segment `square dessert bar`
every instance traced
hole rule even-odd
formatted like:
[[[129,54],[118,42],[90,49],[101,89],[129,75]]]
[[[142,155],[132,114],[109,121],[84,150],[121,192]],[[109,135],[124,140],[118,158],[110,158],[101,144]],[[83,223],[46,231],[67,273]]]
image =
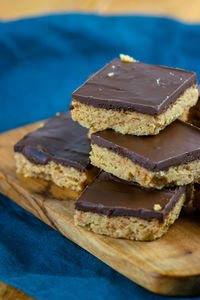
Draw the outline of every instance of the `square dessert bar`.
[[[122,134],[139,135],[137,136],[148,135],[156,135],[169,124],[180,117],[183,113],[196,104],[198,97],[196,73],[179,69],[142,63],[134,61],[128,62],[119,59],[115,59],[98,72],[90,77],[85,83],[72,94],[72,104],[74,108],[72,111],[72,117],[74,121],[78,121],[82,126],[89,128],[91,133],[108,129],[112,129]]]
[[[123,135],[112,130],[107,130],[91,134],[91,147],[90,158],[92,164],[122,179],[138,182],[142,186],[160,189],[165,186],[182,185],[188,184],[194,181],[200,180],[200,129],[179,120],[178,119],[158,134],[160,135],[141,137],[129,135]]]
[[[75,224],[93,232],[110,236],[116,238],[123,238],[144,241],[154,240],[166,233],[169,227],[178,217],[186,198],[186,186],[177,187],[170,189],[156,190],[143,188],[137,184],[125,181],[117,178],[105,172],[101,172],[91,185],[87,187],[80,197],[75,203]]]
[[[54,182],[57,186],[79,192],[82,191],[86,184],[91,181],[97,172],[97,169],[91,166],[89,158],[90,144],[87,136],[88,130],[72,120],[69,112],[65,113],[63,112],[50,119],[41,127],[25,136],[14,146],[15,156],[17,168],[17,172],[22,174],[26,177],[31,177],[40,178]]]

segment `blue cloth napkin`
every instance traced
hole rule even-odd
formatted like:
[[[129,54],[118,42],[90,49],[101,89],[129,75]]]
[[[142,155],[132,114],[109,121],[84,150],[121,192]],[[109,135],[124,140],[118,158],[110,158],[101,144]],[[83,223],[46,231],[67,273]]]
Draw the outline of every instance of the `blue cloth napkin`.
[[[58,15],[22,20],[0,24],[0,132],[53,116],[56,112],[68,109],[72,91],[85,81],[90,74],[96,71],[107,62],[121,53],[128,54],[143,62],[173,66],[195,71],[200,75],[200,25],[188,25],[166,18],[132,16],[128,17],[103,17],[91,15],[71,14],[67,15]],[[5,197],[0,196],[0,280],[12,285],[39,299],[51,300],[62,299],[145,299],[163,299],[162,296],[155,295],[138,286],[110,268],[96,258],[68,240]]]

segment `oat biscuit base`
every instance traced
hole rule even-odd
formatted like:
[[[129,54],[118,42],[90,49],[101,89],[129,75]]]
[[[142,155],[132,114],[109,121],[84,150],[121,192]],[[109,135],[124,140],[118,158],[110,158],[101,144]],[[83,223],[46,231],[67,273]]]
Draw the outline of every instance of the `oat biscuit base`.
[[[21,174],[25,177],[29,177],[40,178],[50,181],[54,182],[57,186],[67,188],[78,192],[82,191],[87,184],[91,182],[98,172],[96,168],[93,168],[84,172],[81,172],[71,167],[62,166],[61,164],[56,163],[52,161],[45,165],[34,164],[27,159],[23,154],[19,153],[15,153],[15,157],[17,170],[17,173]]]

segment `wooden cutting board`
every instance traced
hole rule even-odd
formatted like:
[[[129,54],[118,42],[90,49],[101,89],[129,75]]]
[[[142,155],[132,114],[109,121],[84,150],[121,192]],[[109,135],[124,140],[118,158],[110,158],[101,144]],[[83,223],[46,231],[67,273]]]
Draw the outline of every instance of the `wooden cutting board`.
[[[79,245],[122,274],[138,284],[153,292],[165,295],[170,295],[189,296],[200,295],[200,219],[198,216],[182,217],[174,224],[166,235],[157,241],[151,242],[141,242],[129,241],[121,239],[114,239],[88,232],[79,227],[75,227],[73,221],[74,208],[73,205],[73,200],[66,199],[62,189],[58,189],[53,185],[42,180],[24,179],[17,176],[15,172],[15,162],[13,158],[13,145],[24,135],[38,126],[38,124],[33,124],[28,126],[4,133],[0,135],[0,192],[8,197],[62,234],[66,237]],[[56,200],[53,195],[56,194],[60,199]]]

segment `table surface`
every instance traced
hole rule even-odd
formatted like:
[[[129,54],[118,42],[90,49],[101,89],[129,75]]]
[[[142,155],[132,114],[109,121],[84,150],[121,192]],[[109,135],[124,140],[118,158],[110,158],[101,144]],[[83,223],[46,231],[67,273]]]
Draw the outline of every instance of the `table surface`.
[[[144,14],[157,14],[171,16],[190,22],[196,22],[200,21],[200,0],[193,0],[191,3],[191,0],[169,0],[165,1],[157,0],[87,0],[78,0],[74,1],[66,0],[47,0],[49,1],[33,0],[26,1],[22,0],[1,0],[0,4],[0,17],[4,19],[17,18],[39,14],[47,14],[56,12],[77,11],[83,11],[97,12],[102,14],[115,13],[119,14],[126,13],[130,14],[135,13]]]
[[[187,22],[200,22],[200,0],[183,0],[170,0],[166,1],[154,0],[81,0],[72,1],[68,0],[47,0],[49,1],[33,0],[26,1],[22,0],[1,0],[0,11],[0,18],[4,20],[14,19],[31,16],[58,12],[80,11],[93,12],[103,14],[150,14],[167,16],[171,16]],[[10,300],[14,299],[19,300],[26,300],[33,299],[24,293],[0,281],[0,300]]]

